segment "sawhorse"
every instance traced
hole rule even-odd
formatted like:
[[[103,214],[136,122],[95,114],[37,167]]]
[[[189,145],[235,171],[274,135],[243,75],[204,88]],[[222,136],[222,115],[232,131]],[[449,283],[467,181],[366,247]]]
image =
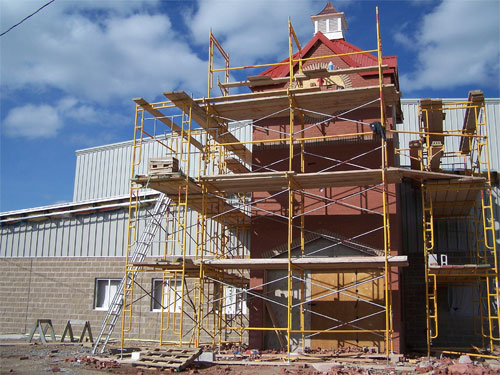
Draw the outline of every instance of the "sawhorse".
[[[93,338],[89,321],[77,320],[68,320],[68,321],[63,334],[61,338],[61,342],[63,342],[66,336],[66,334],[70,334],[69,335],[70,342],[82,342],[85,338],[85,334],[87,331],[88,337],[90,342],[93,343]],[[84,325],[83,330],[78,340],[75,340],[74,336],[73,331],[72,325]]]
[[[38,319],[34,324],[30,332],[27,342],[31,342],[36,331],[37,330],[38,330],[41,342],[43,343],[47,343],[46,337],[45,336],[48,330],[49,330],[51,337],[52,341],[54,342],[56,341],[54,329],[52,323],[50,319]]]

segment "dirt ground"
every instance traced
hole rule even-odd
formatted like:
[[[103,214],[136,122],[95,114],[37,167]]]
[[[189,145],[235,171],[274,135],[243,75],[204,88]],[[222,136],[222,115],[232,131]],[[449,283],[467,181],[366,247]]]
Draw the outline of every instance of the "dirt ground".
[[[422,357],[406,358],[402,357],[392,361],[363,358],[354,356],[335,358],[328,357],[318,362],[308,362],[302,357],[295,362],[288,364],[278,361],[273,364],[266,360],[270,358],[263,355],[256,355],[252,361],[239,358],[237,364],[230,361],[210,363],[198,362],[186,369],[183,373],[190,374],[215,375],[281,375],[285,374],[294,375],[340,375],[361,374],[365,375],[384,374],[443,374],[452,375],[473,374],[477,375],[500,374],[500,361],[491,359],[480,359],[472,357],[462,358],[430,358]],[[141,375],[171,373],[175,369],[157,370],[150,370],[133,367],[130,359],[118,360],[117,356],[91,357],[91,347],[78,344],[53,343],[43,344],[39,342],[30,343],[19,340],[0,340],[0,374],[9,374],[26,375],[60,373],[67,374],[99,375],[108,374],[122,374]]]

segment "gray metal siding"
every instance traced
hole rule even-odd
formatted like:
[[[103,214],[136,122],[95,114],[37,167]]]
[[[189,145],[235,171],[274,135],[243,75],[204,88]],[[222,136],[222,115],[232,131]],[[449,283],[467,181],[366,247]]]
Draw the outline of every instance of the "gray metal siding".
[[[88,257],[111,256],[124,256],[126,244],[126,233],[128,220],[128,208],[122,207],[112,212],[98,212],[90,214],[80,214],[65,218],[56,218],[35,222],[25,221],[0,227],[0,257]],[[152,255],[159,255],[164,250],[157,242],[152,249]],[[140,213],[141,217],[145,217],[145,208]],[[144,226],[141,219],[139,230]]]
[[[110,211],[96,211],[92,213],[74,213],[65,217],[38,217],[36,222],[24,220],[13,224],[5,223],[0,227],[0,258],[6,257],[125,257],[127,241],[128,207],[123,204]],[[197,212],[189,210],[186,219],[186,225],[188,229],[186,248],[186,256],[194,256],[196,252],[196,234]],[[167,237],[166,231],[159,229],[148,254],[154,257],[163,256]],[[141,206],[138,217],[137,233],[138,239],[143,232],[147,221],[150,217],[147,211],[152,209],[154,202],[150,202]],[[177,256],[181,254],[179,243],[174,242],[167,255]],[[215,224],[209,219],[207,224],[209,228]],[[175,218],[177,213],[173,210],[170,216]],[[231,237],[231,244],[237,241],[236,237]]]
[[[500,99],[486,99],[486,112],[488,128],[490,159],[490,167],[492,171],[500,171]],[[396,130],[414,131],[418,131],[418,109],[419,99],[402,99],[401,102],[404,119],[403,123],[396,126]],[[446,111],[446,117],[444,125],[444,130],[461,129],[463,124],[465,109],[458,109],[451,111]],[[418,135],[414,134],[399,134],[399,143],[401,148],[407,148],[410,140],[418,139]],[[443,168],[449,169],[458,168],[460,161],[458,158],[443,158]],[[446,137],[445,145],[445,149],[453,149],[457,150],[459,146],[459,137]],[[409,167],[410,163],[409,158],[405,157],[400,157],[399,162],[402,167]],[[464,101],[467,99],[444,99],[443,102],[453,102]]]
[[[133,141],[76,151],[77,159],[75,177],[73,201],[76,202],[94,199],[113,197],[129,193],[130,183],[130,170],[132,157]],[[149,158],[166,156],[168,149],[152,139],[144,139],[141,162],[136,169],[135,174],[147,174],[147,167]],[[252,136],[252,127],[248,125],[242,126],[238,124],[231,124],[230,129],[232,134],[242,141],[250,141]],[[188,174],[194,177],[198,176],[200,152],[195,147],[191,147],[191,158]],[[207,134],[196,134],[194,138],[205,141]],[[180,169],[186,174],[186,163],[180,160]],[[165,143],[170,136],[161,136],[156,139]],[[247,147],[252,149],[251,144]]]

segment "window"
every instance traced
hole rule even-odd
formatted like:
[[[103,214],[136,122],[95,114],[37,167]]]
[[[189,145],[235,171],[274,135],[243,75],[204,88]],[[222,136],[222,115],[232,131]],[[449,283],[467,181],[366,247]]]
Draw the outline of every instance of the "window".
[[[247,313],[246,298],[246,292],[241,288],[230,287],[224,286],[223,314],[230,315],[245,314]]]
[[[164,287],[164,297],[163,302],[164,310],[173,313],[180,313],[181,311],[182,285],[182,281],[179,279],[166,279]],[[162,279],[153,279],[152,292],[152,298],[151,311],[161,311],[162,297]]]
[[[120,279],[96,279],[95,287],[94,310],[108,310],[109,306],[113,299],[117,291],[121,281]]]

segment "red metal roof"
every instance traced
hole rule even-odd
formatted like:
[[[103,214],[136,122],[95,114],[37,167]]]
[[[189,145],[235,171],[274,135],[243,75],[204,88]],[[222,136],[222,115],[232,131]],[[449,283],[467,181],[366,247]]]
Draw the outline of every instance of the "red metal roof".
[[[311,48],[317,43],[324,43],[332,52],[332,54],[342,54],[362,51],[363,50],[341,39],[331,40],[325,37],[323,33],[317,32],[311,40],[306,45],[302,50],[302,56],[306,55]],[[360,54],[347,56],[340,56],[350,67],[360,67],[373,66],[378,64],[378,60],[377,57],[369,53]],[[260,75],[266,75],[272,78],[284,77],[289,75],[289,65],[278,65],[270,68],[261,73]],[[385,71],[385,73],[393,73],[397,67],[397,56],[387,56],[383,58],[383,64],[388,65],[390,69]],[[294,54],[294,58],[299,58],[299,53],[298,52]],[[289,62],[288,57],[281,62]],[[363,73],[361,75],[371,74],[369,73]],[[294,66],[297,64],[295,61]]]
[[[321,12],[317,14],[317,16],[322,15],[332,14],[336,14],[339,13],[333,6],[331,2],[329,1],[328,1],[325,7]]]

